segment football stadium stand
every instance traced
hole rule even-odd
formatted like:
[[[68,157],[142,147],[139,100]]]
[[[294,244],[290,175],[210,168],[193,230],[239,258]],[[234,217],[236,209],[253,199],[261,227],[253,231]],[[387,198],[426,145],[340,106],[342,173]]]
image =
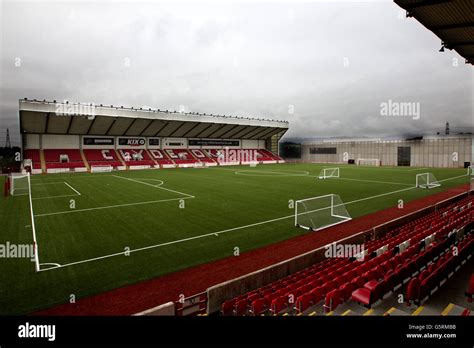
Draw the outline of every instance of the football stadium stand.
[[[33,169],[41,169],[41,165],[40,150],[30,149],[29,150],[25,150],[24,157],[32,160]]]
[[[47,169],[54,168],[84,168],[86,167],[84,163],[79,150],[67,149],[49,149],[44,151],[44,157]]]
[[[115,170],[158,168],[193,167],[203,167],[220,165],[261,164],[279,163],[284,161],[277,154],[279,141],[288,129],[288,122],[282,121],[191,113],[181,113],[148,109],[148,110],[100,105],[63,103],[23,99],[20,103],[20,120],[23,145],[24,168],[30,170],[32,174],[91,170],[95,167],[109,167]]]
[[[470,197],[462,200],[440,210],[413,221],[393,230],[380,239],[367,242],[365,256],[362,262],[355,258],[329,258],[310,267],[224,302],[221,307],[221,314],[238,316],[247,315],[291,315],[332,313],[340,306],[351,301],[369,308],[377,302],[384,301],[384,297],[406,285],[406,303],[420,305],[472,256],[474,249],[474,235],[464,231],[463,227],[472,221],[472,214],[474,210],[474,198]],[[472,296],[472,283],[465,296]]]
[[[118,156],[115,150],[106,149],[98,150],[87,149],[83,150],[86,158],[88,162],[91,166],[111,166],[115,168],[119,167],[123,165]]]

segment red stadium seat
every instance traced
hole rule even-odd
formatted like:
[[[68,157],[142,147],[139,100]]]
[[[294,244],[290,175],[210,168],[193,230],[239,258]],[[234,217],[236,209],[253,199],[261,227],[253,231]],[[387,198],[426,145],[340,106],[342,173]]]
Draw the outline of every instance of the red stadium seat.
[[[224,315],[233,315],[234,305],[236,301],[235,299],[231,299],[224,302],[221,307],[221,314]]]
[[[241,316],[246,314],[248,305],[248,300],[244,299],[244,300],[237,301],[234,305],[234,315],[237,316]]]
[[[271,302],[271,306],[270,310],[271,310],[273,314],[278,314],[282,311],[288,307],[288,297],[286,296],[282,296],[278,297]]]
[[[420,287],[421,283],[419,279],[415,277],[416,278],[412,278],[408,284],[407,288],[406,299],[407,304],[409,305],[413,302],[417,303],[419,301],[420,291]]]
[[[298,313],[302,313],[307,309],[313,305],[314,296],[310,293],[306,293],[298,297],[296,301],[295,308],[297,312]]]
[[[251,302],[251,306],[250,313],[255,316],[256,316],[260,315],[266,311],[267,307],[267,301],[264,299],[262,297]]]
[[[335,289],[331,291],[326,295],[324,306],[325,311],[328,312],[335,310],[337,306],[344,302],[343,292],[339,289]]]

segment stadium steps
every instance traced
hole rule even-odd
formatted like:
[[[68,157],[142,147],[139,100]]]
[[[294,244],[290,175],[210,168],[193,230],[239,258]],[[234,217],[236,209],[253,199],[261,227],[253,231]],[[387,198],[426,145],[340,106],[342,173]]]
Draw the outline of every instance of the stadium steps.
[[[392,307],[384,313],[384,316],[408,316],[411,314],[407,312],[406,312],[395,307]]]
[[[211,157],[210,152],[208,153],[207,151],[203,151],[201,148],[202,153],[207,157],[205,158],[212,160],[213,162],[218,164],[219,163],[215,158]]]
[[[90,172],[90,166],[88,162],[82,149],[80,149],[80,151],[81,157],[83,161],[88,172]]]
[[[145,151],[148,156],[148,157],[156,164],[154,165],[159,167],[159,163],[157,162],[147,148],[146,150],[145,148]]]
[[[191,156],[191,157],[197,161],[200,161],[200,159],[196,157],[192,151],[188,150],[188,152]]]
[[[468,309],[457,305],[452,303],[450,303],[443,311],[441,314],[443,316],[470,316],[472,312]]]
[[[46,162],[44,153],[43,149],[41,149],[39,150],[40,154],[41,168],[41,169],[43,173],[46,173]]]
[[[117,149],[114,150],[119,161],[121,162],[122,166],[126,167],[127,171],[129,168],[126,164],[121,155]]]

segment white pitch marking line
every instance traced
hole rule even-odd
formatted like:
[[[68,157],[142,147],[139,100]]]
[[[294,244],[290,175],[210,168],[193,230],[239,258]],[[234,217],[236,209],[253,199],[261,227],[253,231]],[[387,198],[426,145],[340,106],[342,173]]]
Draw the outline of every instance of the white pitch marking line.
[[[47,182],[45,183],[40,183],[32,184],[32,186],[40,186],[47,185],[58,184],[62,184],[65,182]]]
[[[63,195],[53,196],[39,197],[31,198],[34,200],[51,199],[58,198],[70,197],[74,197],[78,195],[76,194],[72,194],[68,195]]]
[[[75,192],[76,192],[77,195],[81,195],[81,193],[79,192],[69,184],[66,182],[63,183],[65,184]]]
[[[158,200],[141,202],[121,204],[117,205],[105,206],[90,208],[72,210],[55,212],[50,213],[36,214],[35,217],[42,217],[46,216],[66,214],[73,213],[88,211],[98,210],[105,209],[117,208],[129,206],[141,205],[157,203],[186,199],[194,198],[196,197],[180,197],[176,198]]]
[[[195,198],[195,196],[185,193],[169,189],[159,186],[157,186],[152,184],[137,180],[129,178],[123,177],[124,176],[111,175],[114,177],[130,181],[153,187],[159,189],[164,190],[182,195],[191,198]]]
[[[128,253],[150,249],[175,244],[192,240],[197,239],[204,238],[210,236],[219,236],[217,235],[233,231],[247,228],[265,224],[290,218],[294,219],[294,214],[278,218],[255,223],[247,225],[210,233],[187,238],[163,243],[140,248],[130,250],[98,257],[74,262],[60,265],[61,266],[42,270],[39,271],[46,271],[57,268],[61,268],[65,267],[89,262],[112,257],[117,256],[124,255]],[[393,194],[404,191],[413,190],[418,188],[415,186],[412,187],[406,188],[381,194],[364,198],[359,199],[345,203],[343,205],[347,205],[371,199]],[[438,181],[447,181],[466,176],[467,174],[454,177],[445,179]]]
[[[44,269],[40,269],[39,271],[43,271],[49,269],[61,267],[61,265],[57,263],[41,263],[38,265],[43,266],[41,265],[46,266],[54,266],[49,268]]]
[[[390,182],[380,181],[370,180],[358,179],[344,178],[338,177],[340,178],[333,178],[336,179],[342,180],[357,181],[371,183],[391,184],[398,185],[413,186],[412,184],[396,182]]]

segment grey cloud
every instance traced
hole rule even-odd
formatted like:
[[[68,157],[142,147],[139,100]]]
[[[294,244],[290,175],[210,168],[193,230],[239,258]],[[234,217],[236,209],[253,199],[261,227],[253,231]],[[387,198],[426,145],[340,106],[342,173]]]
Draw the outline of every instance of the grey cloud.
[[[442,129],[446,121],[457,127],[472,127],[473,71],[454,51],[436,52],[440,45],[439,39],[413,19],[399,16],[400,10],[392,1],[351,3],[344,2],[237,4],[202,3],[192,4],[150,3],[2,2],[0,71],[2,82],[0,90],[0,128],[11,128],[14,138],[18,141],[18,99],[24,97],[134,106],[148,106],[177,111],[182,104],[190,111],[243,116],[257,116],[291,121],[288,136],[380,136],[412,133]],[[380,103],[389,100],[405,102],[420,102],[422,111],[420,120],[380,117]],[[14,65],[16,57],[21,58],[21,68]],[[294,105],[295,114],[288,113],[289,105]],[[457,57],[460,66],[454,68],[452,63]]]

